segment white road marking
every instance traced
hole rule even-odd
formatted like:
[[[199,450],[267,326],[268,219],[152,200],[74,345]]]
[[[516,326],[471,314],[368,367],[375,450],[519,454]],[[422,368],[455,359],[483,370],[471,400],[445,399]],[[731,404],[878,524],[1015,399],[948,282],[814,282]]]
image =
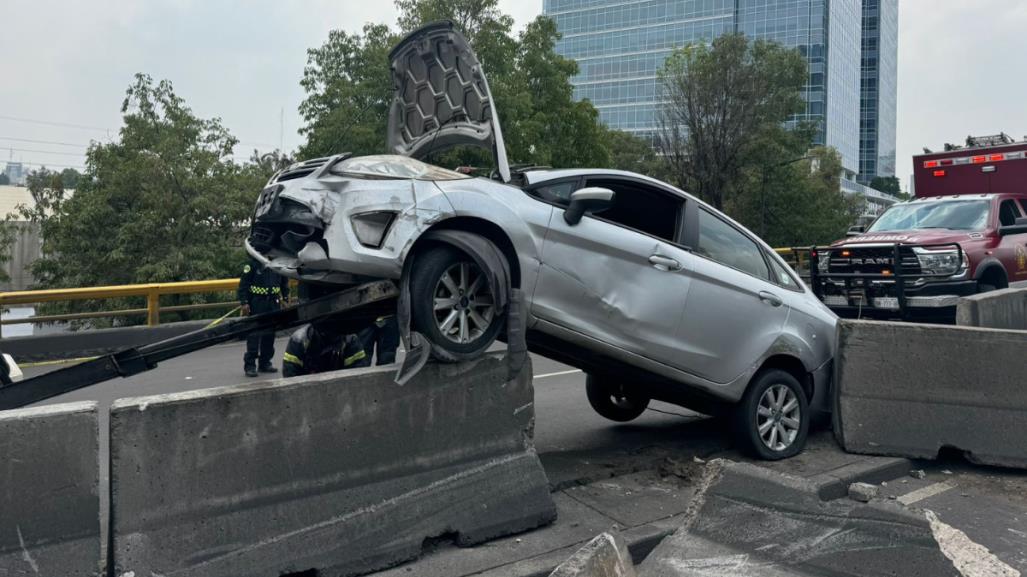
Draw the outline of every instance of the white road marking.
[[[583,372],[579,369],[575,369],[571,370],[568,370],[550,373],[547,373],[539,375],[536,375],[532,378],[537,379],[559,376],[573,374]]]
[[[1002,561],[985,547],[973,541],[963,532],[939,520],[934,512],[926,510],[926,516],[929,522],[933,534],[943,554],[951,561],[959,573],[965,577],[1022,577],[1020,572]]]
[[[947,481],[932,484],[898,497],[896,500],[904,505],[909,505],[939,494],[954,488],[956,484]]]

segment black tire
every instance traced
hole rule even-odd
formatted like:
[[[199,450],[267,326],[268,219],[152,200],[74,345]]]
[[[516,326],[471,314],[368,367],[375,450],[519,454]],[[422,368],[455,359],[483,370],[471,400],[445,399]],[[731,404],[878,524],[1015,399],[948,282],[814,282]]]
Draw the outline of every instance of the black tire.
[[[997,290],[997,286],[990,284],[983,283],[979,282],[977,288],[977,292],[978,294],[990,292]]]
[[[796,378],[789,373],[778,369],[771,369],[757,373],[736,409],[735,418],[735,432],[741,449],[755,457],[766,460],[778,460],[794,456],[803,450],[807,439],[811,416],[806,395]],[[760,428],[770,422],[762,435]],[[796,406],[788,409],[793,400]],[[782,436],[788,441],[777,440]],[[779,405],[773,401],[783,400]],[[798,425],[792,425],[796,420]]]
[[[589,402],[592,407],[599,415],[616,422],[627,422],[635,419],[641,415],[649,405],[650,398],[625,392],[622,385],[614,384],[589,374],[586,380],[586,391]]]
[[[495,341],[505,323],[505,314],[493,307],[491,315],[478,314],[478,318],[487,321],[487,326],[482,329],[476,323],[474,329],[469,329],[465,341],[461,334],[446,336],[436,317],[443,311],[435,311],[435,301],[444,275],[456,266],[466,265],[468,273],[481,272],[471,257],[453,247],[443,245],[430,248],[416,256],[411,272],[410,285],[411,307],[411,318],[413,329],[425,336],[431,343],[433,356],[442,361],[453,362],[468,360],[481,356]],[[453,307],[468,311],[474,305],[461,297],[462,303]],[[468,326],[475,321],[470,317],[467,321]],[[476,312],[485,310],[480,308],[475,308]],[[443,285],[442,291],[448,291]]]

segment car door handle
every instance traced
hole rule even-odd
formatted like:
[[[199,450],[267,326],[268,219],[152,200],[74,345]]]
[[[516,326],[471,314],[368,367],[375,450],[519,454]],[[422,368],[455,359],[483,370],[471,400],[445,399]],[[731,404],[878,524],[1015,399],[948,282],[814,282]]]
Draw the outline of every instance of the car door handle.
[[[758,293],[760,300],[761,300],[775,307],[779,307],[783,304],[783,300],[775,294],[765,291],[761,291]]]
[[[676,271],[682,268],[680,263],[674,259],[658,255],[651,255],[648,260],[656,269],[663,271]]]

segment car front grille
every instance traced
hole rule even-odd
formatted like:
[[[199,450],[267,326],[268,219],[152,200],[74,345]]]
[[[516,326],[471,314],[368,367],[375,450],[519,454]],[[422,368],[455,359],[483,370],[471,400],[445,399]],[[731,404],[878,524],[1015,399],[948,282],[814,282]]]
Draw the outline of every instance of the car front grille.
[[[829,259],[829,273],[840,274],[896,274],[896,269],[894,261],[895,253],[893,246],[885,247],[851,247],[831,249]],[[901,274],[906,277],[919,275],[921,271],[919,260],[910,247],[899,247],[899,255],[901,262]]]

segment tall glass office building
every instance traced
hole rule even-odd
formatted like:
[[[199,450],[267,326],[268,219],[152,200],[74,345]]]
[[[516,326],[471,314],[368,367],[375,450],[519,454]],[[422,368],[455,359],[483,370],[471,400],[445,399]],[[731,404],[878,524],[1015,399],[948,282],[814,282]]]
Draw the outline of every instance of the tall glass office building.
[[[608,126],[641,134],[651,133],[657,128],[659,107],[656,72],[671,51],[691,42],[708,41],[724,33],[741,32],[753,38],[767,38],[798,49],[809,61],[810,77],[804,93],[807,103],[806,118],[820,120],[821,131],[817,142],[835,147],[841,152],[844,167],[853,174],[859,172],[860,146],[860,94],[862,0],[544,0],[544,14],[554,19],[562,36],[556,51],[579,62],[579,74],[573,79],[576,97],[591,100]]]
[[[876,176],[894,176],[896,165],[896,119],[897,71],[898,0],[863,0],[860,161],[859,182],[868,183]]]

